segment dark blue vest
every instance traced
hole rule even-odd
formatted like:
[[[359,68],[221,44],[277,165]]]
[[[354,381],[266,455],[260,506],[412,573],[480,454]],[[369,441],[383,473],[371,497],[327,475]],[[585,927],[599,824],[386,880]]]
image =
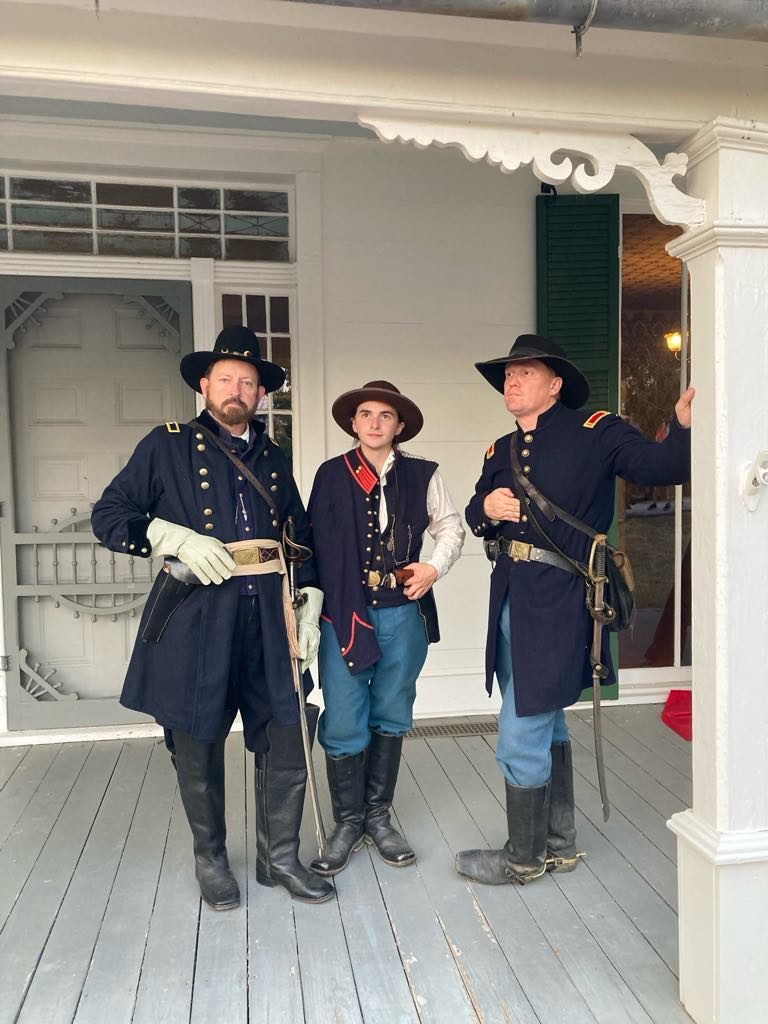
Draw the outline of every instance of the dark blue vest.
[[[322,464],[316,476],[308,508],[314,535],[314,547],[320,584],[325,596],[325,617],[333,624],[342,651],[352,671],[360,672],[380,658],[380,650],[366,612],[367,606],[389,607],[409,603],[401,585],[394,589],[370,586],[368,572],[378,572],[383,576],[420,559],[423,536],[429,522],[426,501],[429,482],[437,467],[436,463],[397,452],[383,489],[376,471],[357,448]],[[387,501],[388,527],[382,535],[379,529],[379,508],[381,499]]]

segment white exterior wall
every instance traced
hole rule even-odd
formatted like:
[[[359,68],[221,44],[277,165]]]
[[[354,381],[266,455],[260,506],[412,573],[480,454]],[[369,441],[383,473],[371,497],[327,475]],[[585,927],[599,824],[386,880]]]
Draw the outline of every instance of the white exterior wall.
[[[417,402],[425,415],[425,428],[406,450],[438,461],[458,511],[462,512],[474,488],[488,443],[512,427],[500,396],[494,393],[473,367],[474,361],[505,353],[517,335],[535,329],[535,198],[540,185],[529,172],[507,177],[484,165],[472,166],[456,151],[420,150],[338,139],[326,149],[323,228],[326,373],[326,450],[329,458],[352,444],[329,416],[334,397],[371,379],[388,379]],[[436,589],[443,640],[431,650],[420,684],[416,713],[436,715],[465,712],[492,712],[498,705],[489,703],[482,682],[489,570],[480,541],[468,535],[463,556]]]

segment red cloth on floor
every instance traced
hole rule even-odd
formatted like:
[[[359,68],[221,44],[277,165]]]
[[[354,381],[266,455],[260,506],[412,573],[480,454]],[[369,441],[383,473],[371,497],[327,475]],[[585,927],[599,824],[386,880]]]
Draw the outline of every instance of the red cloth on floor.
[[[660,718],[664,723],[687,741],[692,741],[692,694],[691,690],[672,689],[669,694]]]

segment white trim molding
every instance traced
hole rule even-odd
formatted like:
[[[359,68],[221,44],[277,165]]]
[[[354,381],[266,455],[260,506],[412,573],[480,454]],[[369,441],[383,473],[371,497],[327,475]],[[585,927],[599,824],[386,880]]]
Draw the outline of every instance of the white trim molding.
[[[678,836],[678,840],[686,843],[704,856],[708,862],[717,867],[750,863],[768,863],[768,830],[745,832],[719,832],[689,809],[675,814],[667,821],[667,827]]]
[[[633,136],[622,132],[574,130],[567,127],[544,127],[531,125],[393,118],[373,112],[360,112],[358,122],[374,131],[383,142],[413,143],[418,149],[433,145],[458,148],[469,161],[485,160],[505,173],[512,173],[522,165],[531,164],[533,173],[540,180],[556,186],[570,180],[577,192],[585,194],[604,189],[612,179],[617,168],[626,169],[635,175],[643,185],[653,212],[661,222],[692,228],[705,220],[705,205],[703,200],[685,194],[671,180],[686,173],[688,158],[685,153],[667,153],[661,162],[645,144]],[[577,154],[585,159],[572,160],[566,153]]]

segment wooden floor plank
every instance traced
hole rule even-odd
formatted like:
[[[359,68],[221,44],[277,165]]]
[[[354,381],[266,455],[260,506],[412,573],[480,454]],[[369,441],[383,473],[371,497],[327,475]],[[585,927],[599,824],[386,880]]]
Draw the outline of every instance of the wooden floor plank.
[[[418,1024],[419,1019],[371,859],[366,852],[355,856],[350,864],[335,880],[342,922],[364,1024]]]
[[[86,770],[81,772],[52,830],[0,935],[0,962],[3,966],[0,976],[0,1024],[14,1020],[22,1005],[26,992],[79,860],[110,778],[106,768],[112,756],[110,750],[97,743],[90,752]]]
[[[248,1012],[246,949],[247,945],[247,915],[243,907],[225,912],[214,911],[203,902],[200,916],[194,986],[190,1024],[209,1024],[213,1021],[225,1021],[229,1024],[246,1024]],[[242,735],[229,736],[225,749],[226,785],[227,847],[232,870],[245,890],[246,841],[245,800],[245,756]]]
[[[615,723],[609,713],[603,713],[602,718],[602,730],[604,739],[611,744],[613,748],[621,750],[626,757],[643,769],[653,778],[677,797],[686,807],[690,807],[692,802],[692,785],[690,777],[683,774],[656,755],[652,749]],[[592,718],[590,713],[569,713],[568,722],[579,720],[588,731],[592,733]]]
[[[121,741],[105,741],[94,746],[85,769],[103,776],[109,783],[36,969],[19,1018],[19,1024],[68,1024],[73,1018],[106,905],[109,897],[145,772],[150,750],[148,745],[126,745]]]
[[[673,863],[676,863],[676,838],[666,826],[666,817],[628,785],[614,769],[614,762],[606,758],[606,780],[612,813],[621,813],[661,852]],[[588,750],[576,740],[572,744],[572,751],[574,770],[583,777],[594,787],[598,788],[597,769],[593,751]]]
[[[685,802],[656,780],[650,773],[630,759],[622,750],[604,737],[605,756],[606,764],[615,775],[640,796],[666,820],[674,814],[687,808]],[[581,719],[576,716],[571,716],[569,723],[572,742],[579,744],[594,761],[594,740],[591,728]]]
[[[673,972],[677,974],[677,915],[622,853],[577,809],[577,847],[587,854],[580,867],[591,871],[638,929],[651,943]],[[458,740],[460,745],[495,795],[500,805],[504,803],[504,782],[496,765],[492,750],[482,736]]]
[[[604,1024],[647,1024],[648,1018],[621,978],[618,972],[577,916],[554,882],[551,875],[523,888],[510,887],[528,917],[522,917],[527,933],[531,934],[534,921],[547,943],[529,941],[525,944],[537,953],[527,981],[519,970],[517,956],[513,961],[532,999],[542,1000],[551,988],[558,988],[560,973],[566,973],[569,987],[575,987],[594,1019]],[[484,838],[493,846],[498,846],[506,840],[505,811],[505,784],[488,745],[479,738],[466,738],[457,743],[465,764],[454,754],[441,756],[441,760],[472,814]],[[505,912],[506,907],[515,903],[512,897],[507,895],[503,910],[498,901],[498,890],[475,884],[474,891],[488,905],[488,916],[498,934],[504,929],[513,929],[511,941],[521,942],[523,935],[517,923],[522,915],[519,908],[514,924]],[[570,1006],[563,1007],[535,1006],[542,1020],[558,1019],[555,1012],[569,1020]]]
[[[199,889],[195,878],[191,835],[179,793],[177,788],[174,799],[169,830],[150,924],[132,1024],[185,1024],[189,1021],[195,972],[195,960],[200,904]]]
[[[418,740],[408,743],[406,751],[407,764],[419,789],[407,802],[397,799],[398,814],[408,834],[418,829],[421,842],[419,850],[419,869],[455,956],[479,1018],[484,1021],[508,1021],[529,1022],[561,1018],[537,1016],[521,983],[520,973],[525,965],[519,960],[520,948],[515,949],[513,958],[489,927],[480,896],[472,891],[455,871],[454,858],[459,849],[481,845],[480,833],[427,741]],[[569,1001],[572,1022],[592,1022],[574,991],[567,993],[567,978],[562,987],[558,983],[550,987]],[[455,746],[454,740],[429,741],[438,747]]]
[[[297,941],[301,970],[304,1017],[306,1024],[361,1024],[363,1020],[348,952],[338,902],[334,900],[315,905],[294,901]]]
[[[162,742],[153,741],[149,764],[100,931],[75,1017],[76,1024],[131,1024],[151,916],[167,837],[176,782],[169,756]]]
[[[0,748],[0,791],[4,787],[8,780],[13,774],[24,758],[32,748],[29,746],[16,746],[12,747],[4,747]]]
[[[304,1021],[303,999],[301,987],[301,974],[292,899],[282,887],[270,888],[259,885],[256,881],[256,854],[253,757],[248,755],[246,768],[247,818],[251,824],[246,839],[247,860],[246,867],[247,887],[246,891],[248,934],[248,985],[249,1013],[251,1024],[285,1024]]]
[[[0,792],[0,848],[4,844],[12,830],[41,783],[61,749],[61,745],[41,745],[33,748],[23,759]]]
[[[0,851],[0,922],[5,922],[39,856],[81,770],[91,749],[90,744],[68,744],[61,749],[50,770],[38,786]]]
[[[658,707],[655,706],[651,709],[647,709],[645,714],[640,713],[642,709],[637,707],[619,707],[610,709],[611,720],[626,733],[641,741],[661,759],[671,765],[688,778],[692,778],[692,765],[690,744],[680,746],[683,741],[660,721]]]

